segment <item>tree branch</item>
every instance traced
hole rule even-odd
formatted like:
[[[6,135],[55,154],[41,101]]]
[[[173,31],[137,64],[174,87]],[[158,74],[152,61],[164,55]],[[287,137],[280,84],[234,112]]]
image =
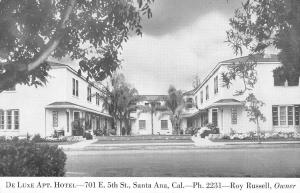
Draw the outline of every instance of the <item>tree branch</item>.
[[[28,64],[14,63],[2,63],[2,68],[6,69],[9,65],[14,65],[17,71],[27,71],[29,72],[33,70],[38,67],[41,63],[45,61],[52,52],[56,49],[60,42],[63,37],[66,26],[66,23],[68,20],[76,3],[76,0],[69,0],[67,7],[66,7],[64,15],[61,20],[56,31],[53,39],[49,41],[45,47],[41,52],[38,57],[35,58],[32,62]]]

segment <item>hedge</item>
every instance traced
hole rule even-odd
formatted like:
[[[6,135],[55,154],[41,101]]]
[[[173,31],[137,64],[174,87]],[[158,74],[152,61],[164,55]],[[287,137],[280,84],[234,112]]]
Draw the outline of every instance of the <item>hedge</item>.
[[[65,169],[66,156],[64,152],[56,146],[52,146],[45,144],[38,144],[25,140],[12,140],[8,141],[0,142],[0,176],[65,176]]]

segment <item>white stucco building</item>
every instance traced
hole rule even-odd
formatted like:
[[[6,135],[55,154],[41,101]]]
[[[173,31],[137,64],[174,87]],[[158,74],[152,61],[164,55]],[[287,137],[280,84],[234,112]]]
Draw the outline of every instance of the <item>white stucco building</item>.
[[[143,100],[139,102],[140,103],[136,105],[141,105],[147,107],[144,109],[149,109],[145,111],[138,110],[132,113],[131,114],[131,134],[134,135],[152,135],[150,134],[159,135],[171,135],[172,133],[172,125],[168,115],[163,113],[160,111],[153,110],[158,106],[162,106],[164,105],[166,96],[164,95],[141,95],[143,99]],[[151,108],[153,109],[151,113]]]
[[[15,88],[5,91],[0,94],[0,136],[21,136],[39,134],[42,136],[50,136],[56,131],[63,131],[66,136],[78,135],[78,133],[74,128],[73,122],[84,119],[83,123],[86,129],[96,130],[97,129],[106,130],[110,129],[111,123],[111,117],[102,107],[102,102],[99,96],[100,91],[98,87],[91,82],[88,81],[69,66],[57,63],[51,63],[51,68],[46,86],[36,88],[18,84]]]
[[[237,79],[231,84],[229,88],[222,86],[223,82],[221,76],[222,72],[227,72],[228,70],[227,66],[233,63],[243,62],[247,60],[248,56],[225,61],[218,63],[203,81],[199,87],[188,93],[188,97],[192,98],[198,107],[198,111],[187,115],[183,122],[184,122],[183,127],[188,127],[192,126],[197,127],[203,126],[208,123],[213,123],[220,129],[220,133],[228,134],[233,131],[239,133],[244,133],[257,130],[254,123],[250,122],[246,112],[243,107],[241,102],[245,100],[246,95],[235,96],[235,91],[242,89],[243,85],[241,80]],[[279,86],[274,83],[273,70],[281,65],[276,55],[257,55],[255,56],[257,64],[256,68],[257,74],[257,82],[252,91],[256,98],[266,103],[260,109],[266,118],[266,121],[260,123],[261,130],[267,132],[293,132],[297,130],[299,131],[299,125],[300,95],[299,76],[296,85],[290,87],[287,81]]]

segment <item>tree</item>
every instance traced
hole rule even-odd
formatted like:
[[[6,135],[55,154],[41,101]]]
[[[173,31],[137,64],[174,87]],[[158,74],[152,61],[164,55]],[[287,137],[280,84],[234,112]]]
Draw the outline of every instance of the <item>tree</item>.
[[[199,85],[200,87],[201,81],[200,77],[197,73],[193,78],[193,83],[192,84],[193,88],[197,88]]]
[[[187,105],[183,98],[183,94],[182,91],[178,90],[173,86],[171,85],[168,90],[168,94],[164,105],[165,109],[166,110],[161,113],[161,116],[168,115],[170,118],[173,130],[173,133],[180,134],[180,126],[182,119],[182,115],[184,110]]]
[[[243,88],[240,90],[236,90],[234,96],[246,95],[247,96],[243,102],[243,106],[246,112],[250,122],[255,122],[257,129],[258,140],[260,143],[260,128],[259,121],[265,121],[266,119],[260,109],[264,104],[262,101],[258,100],[252,92],[257,81],[257,72],[255,68],[257,64],[256,60],[255,55],[249,55],[245,61],[241,61],[227,66],[228,72],[224,72],[221,74],[223,82],[223,86],[229,88],[233,81],[237,80],[241,80],[243,84]]]
[[[160,105],[159,106],[160,102],[159,100],[153,100],[155,101],[150,101],[149,106],[138,106],[139,113],[137,114],[140,115],[141,113],[145,113],[150,112],[151,116],[151,132],[153,136],[154,134],[154,122],[153,124],[154,115],[158,112],[164,111],[167,110],[166,107]],[[143,99],[142,97],[141,100]]]
[[[100,81],[111,75],[119,67],[120,63],[118,56],[122,47],[122,43],[127,41],[129,32],[134,30],[137,35],[141,35],[141,20],[144,13],[149,19],[152,14],[149,6],[154,0],[25,0],[21,1],[17,0],[0,0],[0,92],[11,87],[17,83],[36,86],[46,84],[49,67],[47,60],[50,56],[59,59],[65,57],[69,57],[73,60],[78,60],[80,69],[96,81]]]
[[[264,103],[256,98],[252,92],[245,100],[244,103],[245,110],[247,113],[248,118],[249,116],[249,120],[255,123],[257,127],[257,130],[258,142],[260,142],[260,128],[259,121],[264,121],[266,120],[265,116],[261,113],[260,108],[261,107],[265,104]]]
[[[136,106],[136,104],[140,99],[138,92],[135,88],[133,88],[127,83],[123,74],[114,73],[110,81],[109,85],[105,86],[102,86],[102,92],[99,97],[103,100],[103,107],[108,110],[109,114],[113,117],[113,128],[116,128],[116,123],[119,122],[120,128],[121,130],[124,122],[127,130],[131,129],[130,128],[130,113],[135,110]]]
[[[264,52],[267,47],[276,47],[279,51],[279,59],[283,65],[283,69],[287,75],[291,77],[296,76],[299,80],[300,70],[300,0],[247,0],[242,6],[241,8],[236,10],[234,18],[230,18],[231,29],[227,33],[227,41],[232,47],[236,54],[242,54],[244,49],[248,49],[252,54]]]

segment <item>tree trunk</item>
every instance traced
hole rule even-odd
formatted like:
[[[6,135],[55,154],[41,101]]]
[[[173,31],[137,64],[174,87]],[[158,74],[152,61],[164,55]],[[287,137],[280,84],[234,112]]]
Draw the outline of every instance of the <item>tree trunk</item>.
[[[256,118],[257,130],[258,139],[258,143],[261,143],[260,136],[260,129],[259,122],[258,118]]]
[[[152,135],[154,135],[154,131],[153,122],[153,112],[151,112],[151,123],[152,131]]]

